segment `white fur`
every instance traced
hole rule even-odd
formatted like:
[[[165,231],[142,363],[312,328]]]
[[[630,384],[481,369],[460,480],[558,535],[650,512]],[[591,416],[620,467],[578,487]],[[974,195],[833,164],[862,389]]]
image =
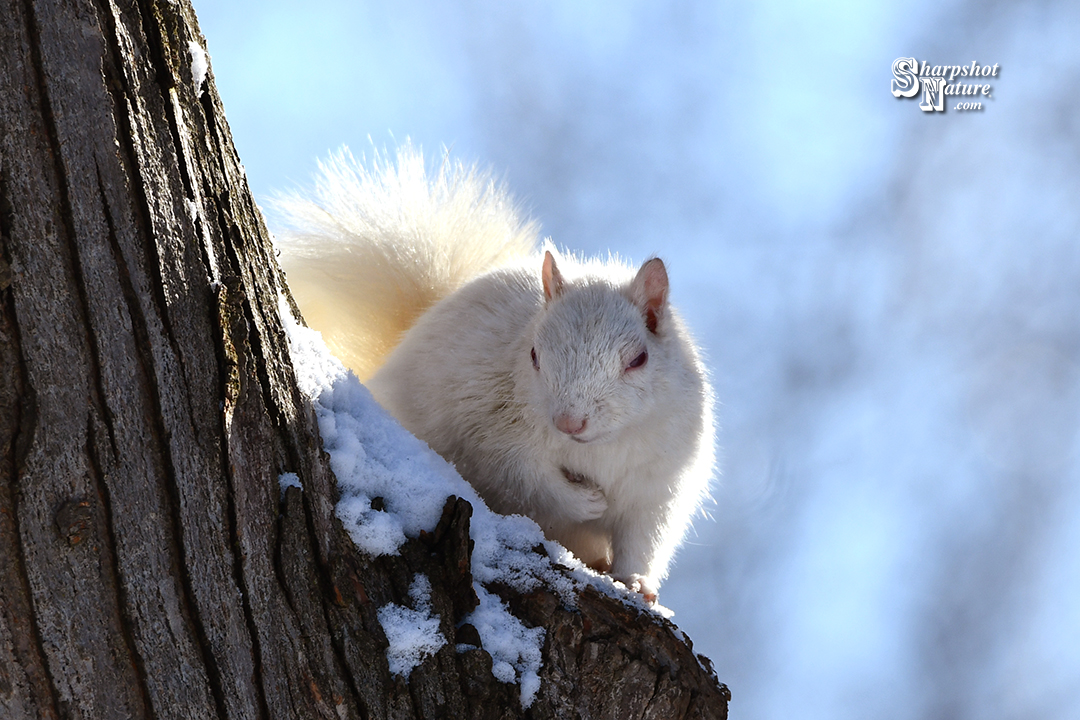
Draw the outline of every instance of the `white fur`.
[[[448,252],[479,259],[470,273],[467,261],[410,308],[422,312],[368,383],[373,394],[402,424],[453,463],[497,512],[526,514],[586,562],[605,569],[651,599],[707,490],[713,463],[712,396],[697,348],[667,300],[667,276],[659,262],[639,274],[615,261],[556,259],[548,297],[542,277],[543,256],[519,252],[521,240],[536,230],[520,222],[505,195],[479,192],[477,174],[457,172],[448,181],[446,164],[432,185],[423,180],[422,159],[406,148],[396,171],[384,165],[373,174],[360,170],[326,172],[318,192],[340,195],[302,242],[317,255],[331,251],[337,272],[356,279],[345,294],[331,288],[325,301],[356,323],[370,322],[369,335],[382,332],[382,317],[399,309],[385,306],[386,299],[400,296],[388,284],[422,285],[441,273]],[[402,216],[401,205],[411,208],[410,228],[378,226],[366,235],[333,236],[325,229],[348,227],[335,213],[347,206],[351,217]],[[305,315],[305,274],[294,274],[296,252],[283,252],[283,263]],[[585,427],[573,436],[555,427],[560,416]],[[649,303],[658,311],[654,333],[646,325]],[[491,237],[515,239],[492,253]],[[464,196],[475,200],[449,209],[442,204]],[[627,366],[645,350],[648,361],[634,369]],[[473,227],[502,228],[481,237]],[[410,253],[395,252],[407,236]],[[346,245],[351,252],[334,251],[335,242]],[[361,249],[368,241],[384,250]],[[358,258],[374,267],[354,267]],[[380,338],[391,346],[397,338]]]
[[[375,153],[370,169],[356,161],[346,147],[319,165],[320,172],[312,194],[283,194],[275,198],[269,207],[285,227],[277,239],[281,264],[287,270],[290,287],[308,323],[322,332],[330,348],[365,381],[423,311],[479,273],[526,254],[536,245],[538,226],[520,218],[507,193],[485,173],[445,158],[432,178],[427,177],[423,156],[407,143],[398,151],[396,165],[383,154]]]

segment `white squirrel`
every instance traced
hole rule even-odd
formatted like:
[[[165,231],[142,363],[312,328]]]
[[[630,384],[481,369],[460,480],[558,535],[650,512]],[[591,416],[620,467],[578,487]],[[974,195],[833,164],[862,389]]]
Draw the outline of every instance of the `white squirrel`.
[[[712,393],[696,346],[668,301],[668,276],[662,260],[653,257],[635,271],[614,260],[582,260],[559,256],[549,245],[537,255],[538,227],[521,220],[509,196],[486,175],[447,159],[430,179],[421,154],[406,143],[394,163],[376,153],[370,170],[344,150],[322,164],[313,195],[278,196],[274,207],[290,229],[278,235],[281,262],[303,315],[396,419],[454,465],[496,512],[525,514],[589,566],[607,572],[654,603],[674,552],[707,492],[714,462]]]

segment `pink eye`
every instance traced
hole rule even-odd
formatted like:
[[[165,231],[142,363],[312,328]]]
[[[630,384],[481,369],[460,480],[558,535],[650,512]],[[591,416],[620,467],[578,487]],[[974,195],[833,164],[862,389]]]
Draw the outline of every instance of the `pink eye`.
[[[532,362],[534,369],[539,370],[539,365],[535,349],[535,346],[531,350],[531,356]]]
[[[641,367],[645,365],[648,359],[647,351],[644,351],[636,357],[633,361],[631,361],[627,367],[627,369],[633,369]]]

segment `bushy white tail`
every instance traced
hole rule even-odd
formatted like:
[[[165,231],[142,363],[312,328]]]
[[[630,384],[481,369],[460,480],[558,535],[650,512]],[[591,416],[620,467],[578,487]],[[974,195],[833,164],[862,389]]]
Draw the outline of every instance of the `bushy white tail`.
[[[354,159],[346,147],[320,164],[314,188],[310,193],[280,195],[271,202],[271,212],[283,225],[276,238],[290,287],[309,325],[321,331],[334,353],[364,381],[374,373],[408,328],[427,309],[477,275],[532,252],[537,242],[538,226],[522,218],[508,194],[488,174],[446,158],[429,178],[421,152],[407,143],[397,150],[396,164],[384,154],[374,153],[370,168]]]

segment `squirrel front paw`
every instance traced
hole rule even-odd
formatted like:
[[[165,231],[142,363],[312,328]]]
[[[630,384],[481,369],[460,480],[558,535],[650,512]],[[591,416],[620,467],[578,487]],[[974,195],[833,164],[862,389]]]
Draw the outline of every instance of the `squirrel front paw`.
[[[601,487],[583,475],[562,468],[562,472],[573,495],[567,504],[568,514],[572,515],[574,520],[579,522],[598,519],[608,510],[608,504],[605,493]]]
[[[580,514],[580,520],[594,520],[599,518],[604,515],[608,508],[608,504],[605,493],[599,486],[593,485],[583,487],[580,493],[583,498],[577,508]]]

